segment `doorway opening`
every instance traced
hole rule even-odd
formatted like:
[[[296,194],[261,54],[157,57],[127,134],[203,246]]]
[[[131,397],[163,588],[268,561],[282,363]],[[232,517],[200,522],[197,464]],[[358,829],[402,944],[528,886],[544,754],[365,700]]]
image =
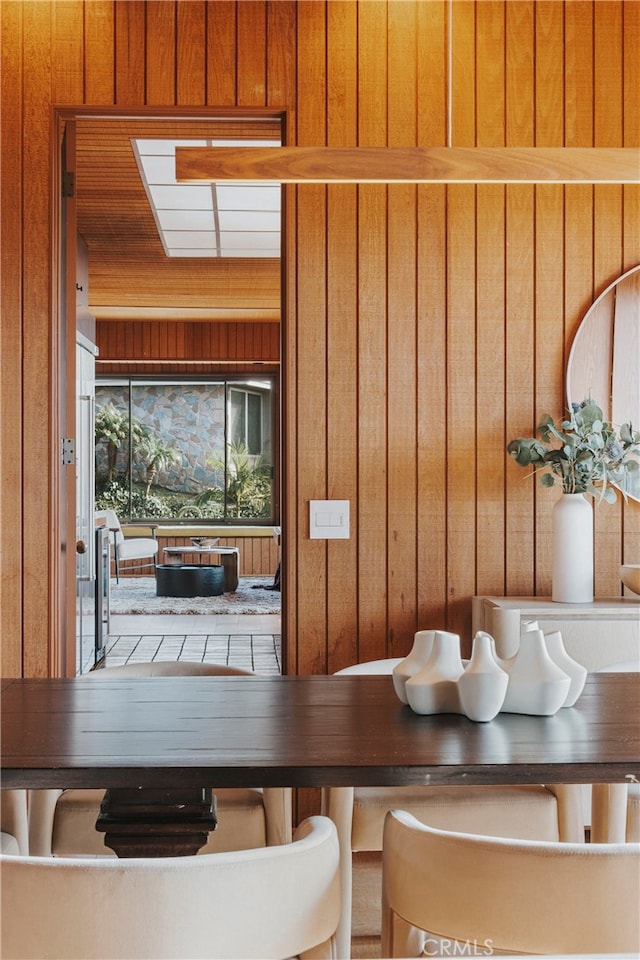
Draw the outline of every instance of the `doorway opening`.
[[[280,524],[281,453],[279,436],[282,293],[280,248],[281,216],[278,206],[276,232],[273,210],[265,210],[250,189],[232,196],[206,185],[211,204],[201,196],[183,200],[172,197],[171,150],[178,144],[282,143],[283,119],[281,112],[201,110],[196,117],[182,111],[141,110],[135,114],[81,107],[58,111],[60,130],[72,131],[70,152],[71,198],[66,196],[70,177],[63,174],[63,223],[86,250],[86,277],[80,276],[81,254],[73,265],[76,294],[86,298],[81,311],[83,334],[97,345],[96,381],[137,381],[224,382],[233,424],[223,448],[222,517],[198,517],[198,526],[213,524],[250,543],[249,527],[267,527],[270,541]],[[231,439],[244,436],[251,467],[257,455],[248,449],[262,442],[255,410],[264,408],[264,389],[252,389],[255,384],[274,383],[271,419],[268,510],[258,517],[234,516],[226,500],[232,489]],[[191,538],[194,516],[167,517],[185,538]],[[67,606],[77,605],[77,584],[66,584]],[[156,520],[130,510],[127,519],[134,525]],[[273,584],[277,564],[270,562],[267,550],[265,580]],[[262,552],[251,543],[245,559]],[[70,297],[67,291],[65,317],[71,319]],[[59,247],[69,250],[71,245],[63,236]],[[75,531],[67,530],[67,542],[73,542]],[[246,564],[247,571],[255,572],[255,561]],[[67,322],[67,341],[75,324]],[[171,630],[184,626],[174,620]],[[241,384],[232,393],[229,383]],[[69,516],[78,515],[69,503]],[[285,658],[278,652],[280,670]]]

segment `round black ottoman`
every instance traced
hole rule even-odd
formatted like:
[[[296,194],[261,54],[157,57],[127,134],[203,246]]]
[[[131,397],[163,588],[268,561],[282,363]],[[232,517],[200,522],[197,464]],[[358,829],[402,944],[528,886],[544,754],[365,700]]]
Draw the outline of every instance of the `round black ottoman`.
[[[224,569],[222,565],[193,565],[159,564],[156,568],[156,596],[164,596],[186,598],[202,596],[218,596],[223,594],[224,588]]]

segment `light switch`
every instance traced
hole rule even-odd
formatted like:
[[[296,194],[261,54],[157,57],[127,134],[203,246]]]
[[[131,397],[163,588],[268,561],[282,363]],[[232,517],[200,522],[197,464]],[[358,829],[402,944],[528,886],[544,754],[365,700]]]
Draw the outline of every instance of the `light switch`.
[[[311,539],[348,539],[350,535],[349,527],[350,523],[349,509],[350,501],[346,500],[310,500],[310,515],[309,526]]]

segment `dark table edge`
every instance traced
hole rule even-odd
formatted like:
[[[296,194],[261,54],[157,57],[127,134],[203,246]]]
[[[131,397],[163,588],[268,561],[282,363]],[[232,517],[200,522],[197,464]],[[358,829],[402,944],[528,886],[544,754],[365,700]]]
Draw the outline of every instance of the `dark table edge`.
[[[176,773],[180,775],[180,784],[186,787],[197,787],[205,784],[214,788],[267,786],[272,787],[348,787],[354,785],[353,769],[348,767],[252,767],[249,771],[245,768],[196,766],[141,770],[134,766],[113,766],[101,771],[77,765],[69,768],[62,766],[55,770],[35,767],[2,767],[0,784],[4,788],[103,788],[131,787],[133,769],[137,770],[137,786],[152,788],[165,788],[175,785]],[[572,764],[570,772],[565,764],[541,764],[422,767],[360,767],[356,778],[358,786],[437,785],[508,785],[582,783],[628,783],[640,780],[640,763],[613,762],[604,764]]]

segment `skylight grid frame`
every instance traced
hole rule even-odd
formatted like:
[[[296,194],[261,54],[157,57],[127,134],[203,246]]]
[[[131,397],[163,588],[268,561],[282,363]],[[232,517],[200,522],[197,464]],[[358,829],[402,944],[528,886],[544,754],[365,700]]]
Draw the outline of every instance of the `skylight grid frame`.
[[[280,141],[193,140],[163,140],[138,138],[131,141],[139,172],[166,256],[173,258],[278,258],[281,254],[280,232],[281,188],[279,183],[251,184],[247,183],[194,185],[178,184],[175,178],[175,146],[280,146]],[[251,229],[242,230],[242,220],[251,222]]]

